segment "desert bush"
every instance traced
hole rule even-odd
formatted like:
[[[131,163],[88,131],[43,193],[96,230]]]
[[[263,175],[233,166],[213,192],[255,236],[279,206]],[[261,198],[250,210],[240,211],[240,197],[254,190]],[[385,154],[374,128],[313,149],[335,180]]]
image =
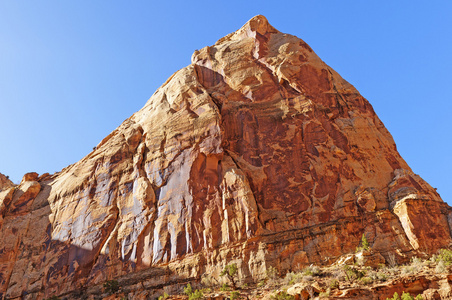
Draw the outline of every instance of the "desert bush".
[[[265,286],[265,280],[261,280],[257,285],[258,288]]]
[[[360,270],[353,266],[345,265],[343,266],[343,270],[345,274],[348,281],[350,282],[356,279],[360,279],[366,275],[365,271],[364,270]]]
[[[302,273],[288,272],[284,278],[283,282],[286,286],[287,284],[291,285],[301,281],[303,277],[303,275]]]
[[[388,277],[388,275],[381,271],[377,272],[376,271],[375,276],[376,278],[374,279],[381,281],[386,281]]]
[[[184,286],[184,294],[186,294],[187,295],[189,300],[193,300],[204,299],[204,297],[202,291],[197,289],[198,290],[193,291],[193,289],[190,283],[189,282],[185,288]]]
[[[189,295],[188,299],[191,300],[195,300],[204,299],[204,297],[202,291],[198,290],[196,290],[191,294]]]
[[[190,283],[189,282],[185,288],[184,286],[184,294],[186,294],[188,296],[193,293],[193,291],[192,287]]]
[[[392,298],[388,298],[385,300],[400,300],[401,299],[397,292],[394,292],[393,297]]]
[[[359,282],[364,285],[367,285],[372,283],[373,281],[373,279],[369,277],[363,277],[359,279]]]
[[[231,291],[230,300],[240,299],[241,297],[240,298],[240,293],[237,291],[233,291],[232,293]]]
[[[339,281],[335,279],[332,279],[329,283],[329,288],[332,289],[338,289],[339,287]]]
[[[421,259],[416,257],[413,257],[411,260],[410,264],[405,266],[402,266],[401,271],[402,274],[414,274],[419,272],[423,269],[424,265]]]
[[[226,265],[223,270],[220,274],[220,276],[227,276],[232,285],[233,289],[237,289],[235,278],[237,274],[238,268],[236,264],[228,264],[230,265]]]
[[[409,292],[402,292],[402,294],[400,297],[397,292],[395,292],[392,298],[388,298],[385,300],[423,300],[423,298],[420,294],[415,297],[411,296]]]
[[[321,272],[320,268],[317,266],[311,265],[303,269],[302,274],[308,276],[316,276],[320,274]]]
[[[114,280],[108,280],[103,284],[104,290],[106,293],[110,294],[110,295],[115,293],[119,291],[119,285],[118,281]]]
[[[225,291],[223,292],[228,291],[230,290],[230,288],[227,284],[223,284],[220,288],[220,291]]]
[[[278,277],[278,271],[275,267],[271,266],[269,266],[266,271],[267,278],[272,280],[276,280]]]
[[[360,244],[362,244],[356,248],[356,252],[362,251],[362,250],[366,251],[370,249],[370,246],[364,233],[363,233]]]
[[[445,273],[447,270],[446,263],[442,260],[440,260],[437,264],[435,268],[435,272],[438,273]]]
[[[165,299],[169,298],[169,296],[165,291],[164,294],[160,296],[159,296],[158,300],[167,300]]]
[[[294,300],[294,296],[287,294],[286,290],[281,292],[276,292],[273,296],[272,294],[271,299],[276,300]]]
[[[435,256],[437,262],[442,261],[445,263],[445,266],[448,266],[452,264],[452,250],[444,249],[440,249],[438,255]]]
[[[394,253],[389,253],[387,260],[389,267],[393,268],[397,266],[398,265],[396,257]]]

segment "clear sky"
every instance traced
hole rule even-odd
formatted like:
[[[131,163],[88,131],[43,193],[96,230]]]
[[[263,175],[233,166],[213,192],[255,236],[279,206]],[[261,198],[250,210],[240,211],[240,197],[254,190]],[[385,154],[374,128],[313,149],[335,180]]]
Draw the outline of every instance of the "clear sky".
[[[414,171],[436,188],[446,202],[452,204],[452,182],[449,176],[452,170],[451,148],[452,68],[452,1],[408,1],[402,0],[374,1],[368,0],[224,1],[22,1],[5,0],[0,2],[0,172],[9,175],[16,184],[26,172],[53,173],[81,159],[124,120],[141,108],[157,88],[173,73],[189,64],[193,51],[212,44],[221,37],[238,29],[254,15],[263,14],[277,30],[298,36],[307,42],[322,59],[358,89],[370,102],[395,139],[399,151]]]

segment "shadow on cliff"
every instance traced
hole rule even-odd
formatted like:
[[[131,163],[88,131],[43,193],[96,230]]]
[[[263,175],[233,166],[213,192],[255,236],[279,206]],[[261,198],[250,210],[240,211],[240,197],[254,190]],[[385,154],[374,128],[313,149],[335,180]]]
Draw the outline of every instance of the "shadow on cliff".
[[[15,203],[24,192],[19,190],[17,196],[13,196],[12,200],[4,213],[4,217],[0,224],[1,241],[0,252],[0,299],[47,298],[53,296],[64,297],[68,299],[83,299],[93,295],[95,299],[103,296],[104,290],[103,284],[111,279],[117,281],[121,291],[125,293],[136,290],[152,290],[154,294],[166,284],[181,284],[188,281],[177,276],[169,268],[155,267],[138,268],[135,264],[127,260],[121,260],[113,256],[100,253],[101,245],[92,249],[74,244],[72,240],[61,241],[52,236],[54,217],[49,200],[51,189],[51,181],[40,182],[41,188],[36,197]],[[101,239],[105,242],[108,236]],[[90,241],[84,241],[88,246]]]

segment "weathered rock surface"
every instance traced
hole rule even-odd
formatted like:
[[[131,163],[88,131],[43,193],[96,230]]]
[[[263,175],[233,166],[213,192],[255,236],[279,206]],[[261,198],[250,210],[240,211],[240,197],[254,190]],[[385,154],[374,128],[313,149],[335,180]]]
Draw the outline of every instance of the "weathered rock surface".
[[[32,299],[60,295],[76,298],[82,292],[99,293],[103,282],[115,278],[132,293],[135,286],[154,288],[177,284],[204,277],[217,277],[225,264],[233,262],[239,266],[239,275],[242,281],[260,280],[270,264],[283,272],[299,269],[308,264],[330,263],[342,254],[354,251],[364,233],[374,251],[385,257],[397,250],[397,260],[402,261],[421,252],[431,253],[451,242],[449,223],[451,211],[432,187],[412,171],[396,150],[394,141],[367,101],[357,90],[323,62],[306,43],[294,36],[281,33],[271,26],[263,16],[256,16],[237,31],[194,53],[191,65],[175,73],[156,91],[143,108],[128,119],[107,137],[85,158],[53,175],[27,174],[17,188],[3,190],[0,195],[0,295],[12,299],[17,298]]]
[[[0,191],[4,190],[14,186],[14,184],[9,178],[9,177],[4,175],[0,173]]]

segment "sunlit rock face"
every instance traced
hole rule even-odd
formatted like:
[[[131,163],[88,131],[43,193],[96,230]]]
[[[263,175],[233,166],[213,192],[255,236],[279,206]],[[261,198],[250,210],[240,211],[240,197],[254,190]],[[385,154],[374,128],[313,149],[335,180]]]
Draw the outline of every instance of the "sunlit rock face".
[[[9,177],[4,175],[0,173],[0,193],[3,190],[7,189],[14,186],[13,182],[10,179],[9,181]]]
[[[297,37],[279,32],[262,16],[256,16],[237,31],[194,53],[191,64],[177,72],[160,87],[142,108],[109,135],[85,158],[53,175],[27,174],[18,187],[5,187],[0,193],[0,294],[5,297],[30,299],[61,295],[77,298],[75,291],[99,292],[103,282],[116,278],[131,289],[141,281],[141,288],[181,282],[206,276],[217,277],[225,263],[238,263],[241,281],[261,280],[268,266],[275,266],[282,272],[298,270],[309,264],[328,264],[343,254],[355,250],[364,233],[374,251],[385,257],[394,251],[400,261],[422,252],[432,253],[451,242],[448,218],[450,210],[433,188],[412,171],[396,150],[394,141],[367,101],[357,90],[323,62],[306,43]]]

